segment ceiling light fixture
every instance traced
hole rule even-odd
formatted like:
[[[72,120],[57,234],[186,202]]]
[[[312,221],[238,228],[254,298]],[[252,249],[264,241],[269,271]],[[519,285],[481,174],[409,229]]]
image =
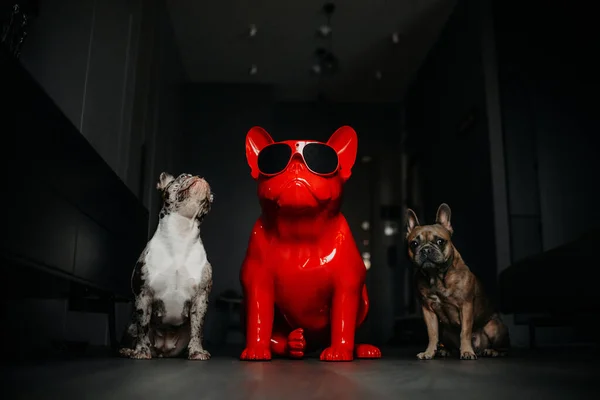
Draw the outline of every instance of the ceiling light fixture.
[[[319,27],[318,32],[321,37],[326,38],[332,33],[331,19],[336,7],[333,2],[329,2],[324,4],[322,9],[326,16],[327,22]]]
[[[257,32],[257,28],[255,24],[251,24],[249,27],[249,36],[252,37],[256,36]]]
[[[318,30],[319,35],[324,38],[328,37],[332,31],[332,29],[328,24],[324,24],[320,26]]]
[[[312,74],[316,76],[318,80],[319,92],[317,98],[317,103],[325,103],[327,100],[324,95],[321,87],[323,78],[330,77],[338,71],[339,67],[339,59],[334,55],[332,42],[333,38],[333,30],[331,20],[337,6],[332,1],[325,3],[322,7],[322,11],[326,17],[326,21],[318,29],[316,34],[326,41],[326,44],[317,48],[315,52],[315,62],[311,67]]]
[[[399,34],[396,32],[395,31],[392,35],[392,41],[394,44],[398,44],[399,42]]]
[[[254,64],[250,67],[249,72],[249,74],[252,75],[256,75],[258,70],[257,66]]]

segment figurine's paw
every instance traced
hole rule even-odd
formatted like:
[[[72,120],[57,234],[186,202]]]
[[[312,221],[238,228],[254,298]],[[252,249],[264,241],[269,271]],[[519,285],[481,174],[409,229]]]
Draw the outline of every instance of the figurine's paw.
[[[301,327],[291,332],[288,336],[287,341],[288,353],[290,357],[295,358],[303,358],[306,347],[306,341],[304,337],[304,331]]]
[[[339,346],[332,346],[327,348],[321,353],[320,358],[321,361],[352,361],[354,357],[353,356],[353,351],[347,348]]]
[[[434,358],[435,354],[435,350],[429,349],[424,350],[426,351],[417,354],[417,358],[421,360],[430,360]]]
[[[377,359],[382,357],[380,349],[372,345],[366,344],[358,344],[355,348],[355,354],[357,358],[362,359]]]
[[[211,354],[206,350],[202,349],[201,350],[193,351],[189,352],[188,359],[191,360],[208,360],[211,358]]]
[[[137,348],[129,354],[129,358],[136,359],[151,359],[152,355],[150,349],[146,347],[140,347],[138,348]]]
[[[466,351],[461,350],[460,360],[476,360],[477,358],[477,357],[473,350],[464,350]]]
[[[257,346],[248,347],[244,349],[240,357],[241,360],[246,361],[266,361],[271,360],[272,356],[269,347]]]

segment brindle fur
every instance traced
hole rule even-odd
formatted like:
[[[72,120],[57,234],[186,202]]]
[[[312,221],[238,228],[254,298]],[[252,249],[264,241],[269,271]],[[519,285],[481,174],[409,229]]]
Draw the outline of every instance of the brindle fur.
[[[427,329],[429,342],[426,350],[416,355],[420,359],[431,359],[437,356],[448,356],[451,350],[460,350],[460,359],[473,360],[480,356],[494,357],[506,354],[510,345],[509,333],[484,292],[481,284],[466,264],[451,240],[453,229],[450,222],[451,211],[448,205],[443,204],[437,209],[436,224],[420,226],[415,212],[409,209],[407,213],[407,233],[408,253],[416,268],[415,281]]]

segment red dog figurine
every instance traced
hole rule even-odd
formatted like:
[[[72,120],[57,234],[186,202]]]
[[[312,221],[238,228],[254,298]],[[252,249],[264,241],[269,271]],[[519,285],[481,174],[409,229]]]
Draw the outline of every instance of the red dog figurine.
[[[343,185],[350,176],[357,152],[357,135],[351,127],[345,126],[338,129],[326,143],[311,141],[285,141],[276,143],[264,129],[255,126],[248,132],[246,140],[246,155],[252,176],[258,183],[258,196],[263,212],[254,226],[240,274],[244,297],[243,321],[246,329],[246,346],[241,355],[241,360],[270,360],[273,354],[300,359],[308,351],[324,348],[319,358],[324,361],[349,361],[355,358],[381,358],[381,352],[377,347],[366,344],[355,344],[355,331],[367,315],[369,304],[365,282],[366,269],[346,220],[340,211]]]

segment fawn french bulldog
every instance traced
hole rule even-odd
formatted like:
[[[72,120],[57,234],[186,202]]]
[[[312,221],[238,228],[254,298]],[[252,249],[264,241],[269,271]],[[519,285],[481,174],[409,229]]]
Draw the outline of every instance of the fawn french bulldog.
[[[448,356],[451,350],[458,349],[462,360],[475,360],[479,356],[494,357],[506,354],[510,345],[508,330],[486,296],[480,282],[465,263],[461,255],[453,244],[451,239],[453,232],[450,207],[446,203],[439,205],[434,225],[420,225],[416,215],[410,208],[407,212],[407,230],[408,254],[416,269],[416,285],[428,334],[429,343],[425,350],[417,355],[418,359],[427,360],[439,356]]]

